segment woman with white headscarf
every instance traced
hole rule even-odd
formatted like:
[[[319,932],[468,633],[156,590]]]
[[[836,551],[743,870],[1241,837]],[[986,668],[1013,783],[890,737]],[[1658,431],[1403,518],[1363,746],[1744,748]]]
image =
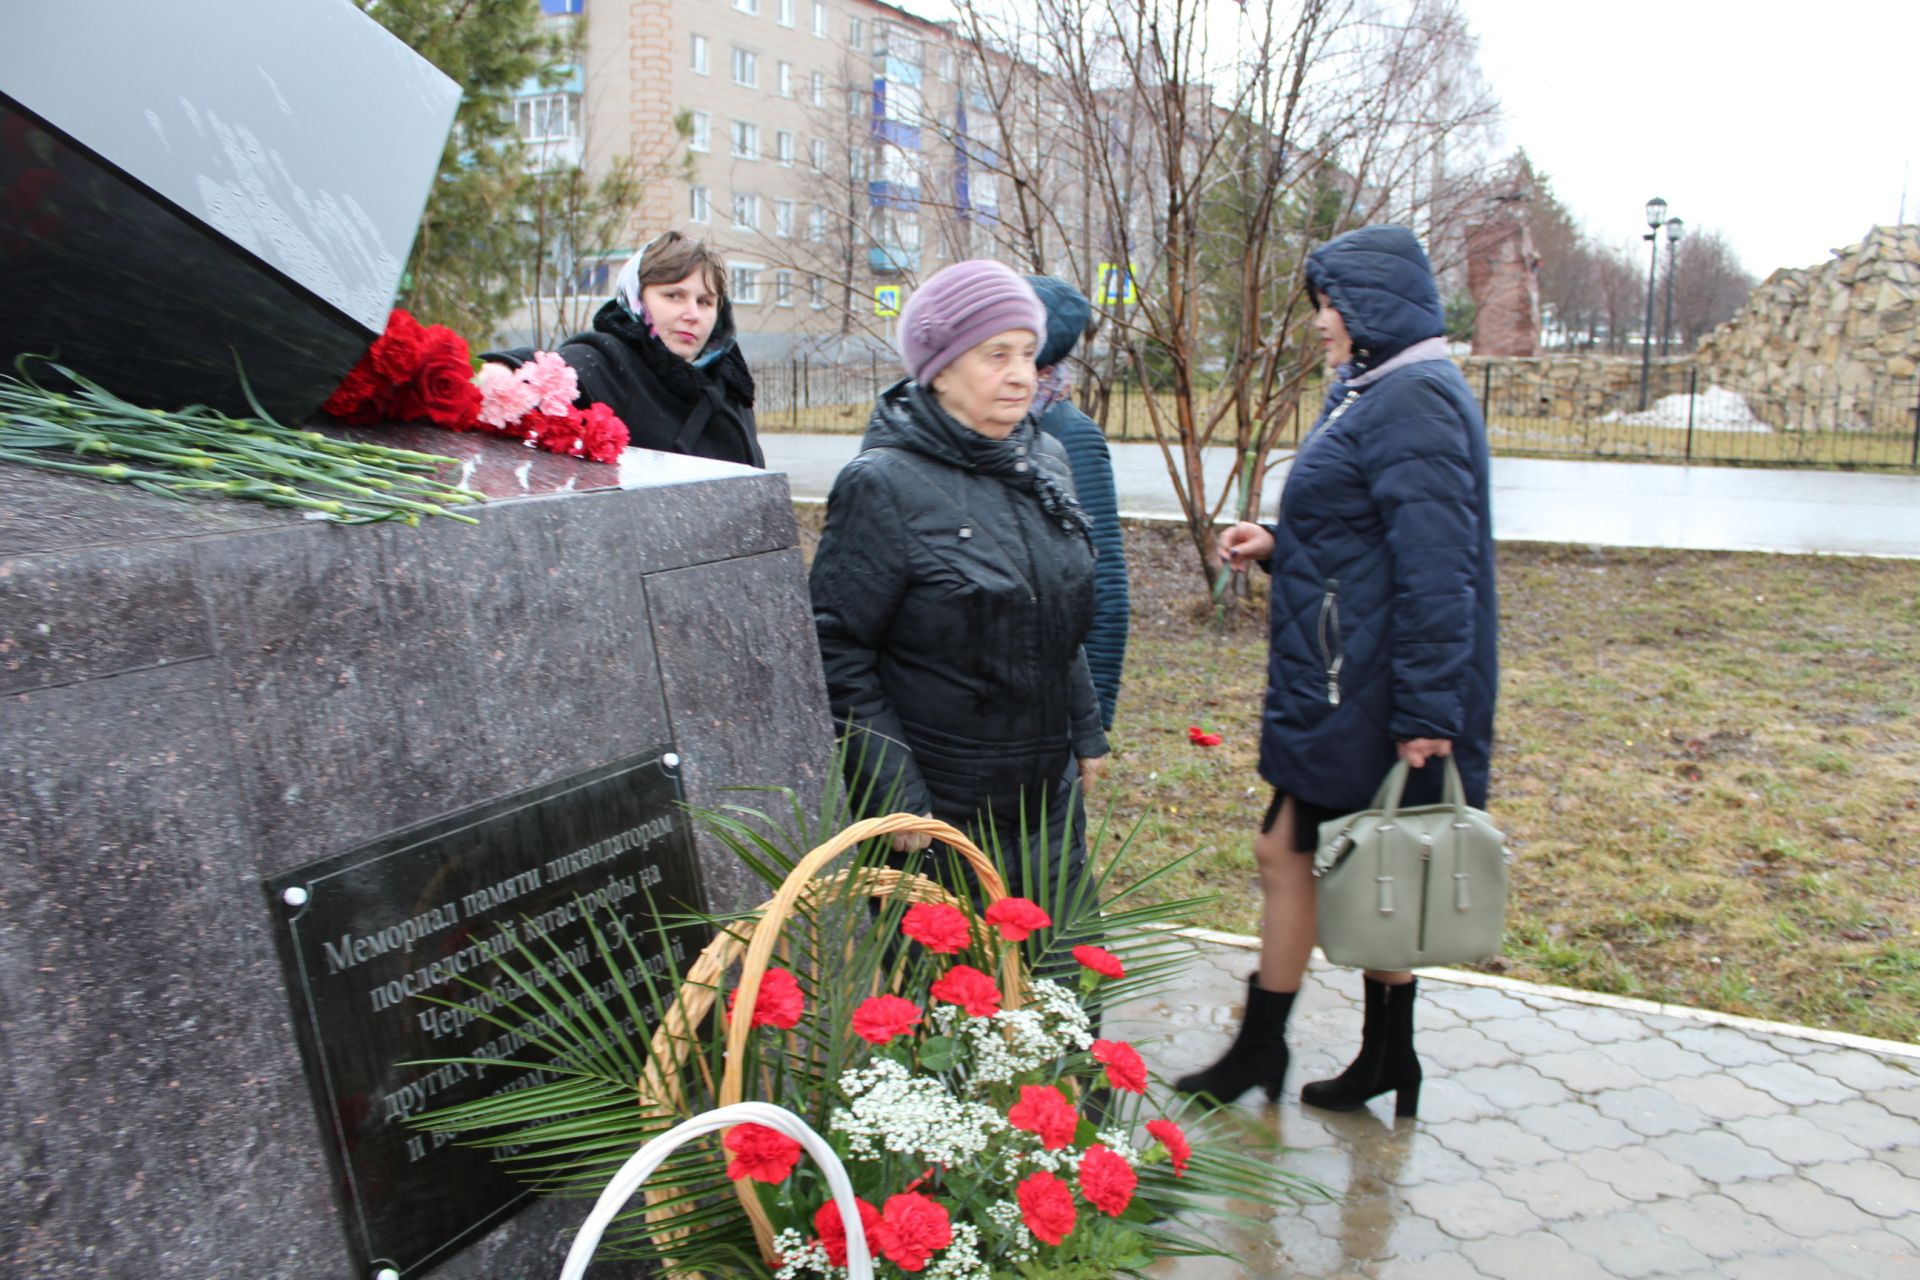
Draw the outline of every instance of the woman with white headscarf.
[[[580,405],[605,402],[627,426],[632,446],[764,467],[753,415],[754,383],[737,344],[724,263],[705,243],[669,230],[636,254],[621,270],[614,296],[595,314],[592,330],[569,339],[556,350],[578,375]],[[534,354],[529,347],[483,356],[516,367]]]

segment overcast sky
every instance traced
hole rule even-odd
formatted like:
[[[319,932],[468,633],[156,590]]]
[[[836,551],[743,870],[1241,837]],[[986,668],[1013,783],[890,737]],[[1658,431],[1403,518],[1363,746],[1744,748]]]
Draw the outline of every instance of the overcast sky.
[[[1659,194],[1688,225],[1713,227],[1727,236],[1747,269],[1760,278],[1781,266],[1807,266],[1828,260],[1828,250],[1857,241],[1871,225],[1896,222],[1905,181],[1907,221],[1920,223],[1920,0],[1821,0],[1810,5],[1769,0],[1681,0],[1644,4],[1568,4],[1563,0],[1458,0],[1480,40],[1480,64],[1505,109],[1505,143],[1524,147],[1566,204],[1596,238],[1618,242],[1644,233],[1643,203]]]

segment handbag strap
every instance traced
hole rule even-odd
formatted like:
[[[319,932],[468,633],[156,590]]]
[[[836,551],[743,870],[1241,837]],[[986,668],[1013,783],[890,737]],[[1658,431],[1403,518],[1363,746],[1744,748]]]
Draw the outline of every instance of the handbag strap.
[[[1391,821],[1400,808],[1406,784],[1410,775],[1410,765],[1404,760],[1397,760],[1380,785],[1369,807],[1380,812],[1387,821]],[[1463,781],[1454,757],[1450,754],[1441,758],[1444,774],[1442,803],[1455,810],[1457,816],[1464,821],[1467,806]]]

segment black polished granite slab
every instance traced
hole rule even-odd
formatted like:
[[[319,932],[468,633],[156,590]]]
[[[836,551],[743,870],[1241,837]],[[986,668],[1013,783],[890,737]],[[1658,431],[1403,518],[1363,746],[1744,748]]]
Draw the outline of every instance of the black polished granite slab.
[[[297,1048],[260,882],[369,840],[669,743],[683,756],[687,802],[708,808],[739,799],[727,787],[790,785],[818,797],[832,742],[785,477],[722,464],[631,451],[618,469],[531,452],[500,439],[407,428],[368,430],[368,437],[453,456],[491,499],[477,524],[344,527],[232,502],[177,502],[0,462],[0,1116],[0,1171],[12,1193],[0,1207],[0,1274],[25,1277],[354,1277]],[[579,1204],[538,1204],[431,1273],[463,1280],[555,1275]],[[709,838],[696,845],[712,908],[748,906],[763,893]]]

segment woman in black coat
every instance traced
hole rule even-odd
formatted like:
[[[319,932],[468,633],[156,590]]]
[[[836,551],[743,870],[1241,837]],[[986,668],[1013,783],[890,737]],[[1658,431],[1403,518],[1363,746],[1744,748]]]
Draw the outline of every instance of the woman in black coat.
[[[1315,891],[1311,871],[1320,823],[1363,808],[1397,759],[1413,765],[1406,804],[1439,800],[1442,769],[1422,767],[1437,756],[1456,758],[1471,805],[1485,805],[1497,678],[1497,611],[1487,443],[1478,405],[1446,350],[1442,309],[1429,261],[1410,230],[1376,225],[1338,237],[1309,255],[1306,273],[1332,378],[1325,408],[1288,471],[1276,522],[1238,524],[1220,536],[1221,555],[1237,570],[1258,562],[1271,572],[1269,668],[1259,770],[1274,791],[1254,846],[1264,896],[1260,969],[1250,980],[1246,1016],[1234,1045],[1217,1064],[1176,1081],[1176,1088],[1229,1101],[1258,1084],[1276,1099],[1288,1064],[1284,1029],[1315,941]],[[1412,1040],[1415,981],[1410,972],[1366,972],[1361,1054],[1341,1076],[1303,1087],[1302,1101],[1333,1110],[1355,1110],[1380,1093],[1395,1091],[1399,1115],[1415,1114],[1422,1073]]]
[[[1014,890],[1056,914],[1080,896],[1085,859],[1082,791],[1097,775],[1109,750],[1082,646],[1094,612],[1094,556],[1064,451],[1029,416],[1045,314],[1030,285],[1000,263],[973,260],[947,267],[917,290],[900,316],[900,349],[911,377],[882,394],[859,454],[837,477],[809,582],[831,707],[846,740],[850,786],[863,812],[912,811],[945,820],[1005,855]],[[925,848],[925,837],[895,837],[902,854]]]
[[[627,427],[632,446],[764,467],[753,415],[754,383],[737,343],[724,264],[705,243],[669,230],[632,257],[619,276],[614,296],[596,313],[591,331],[571,337],[556,352],[577,372],[580,406],[605,402]],[[517,367],[535,353],[531,347],[484,354],[484,358]]]

